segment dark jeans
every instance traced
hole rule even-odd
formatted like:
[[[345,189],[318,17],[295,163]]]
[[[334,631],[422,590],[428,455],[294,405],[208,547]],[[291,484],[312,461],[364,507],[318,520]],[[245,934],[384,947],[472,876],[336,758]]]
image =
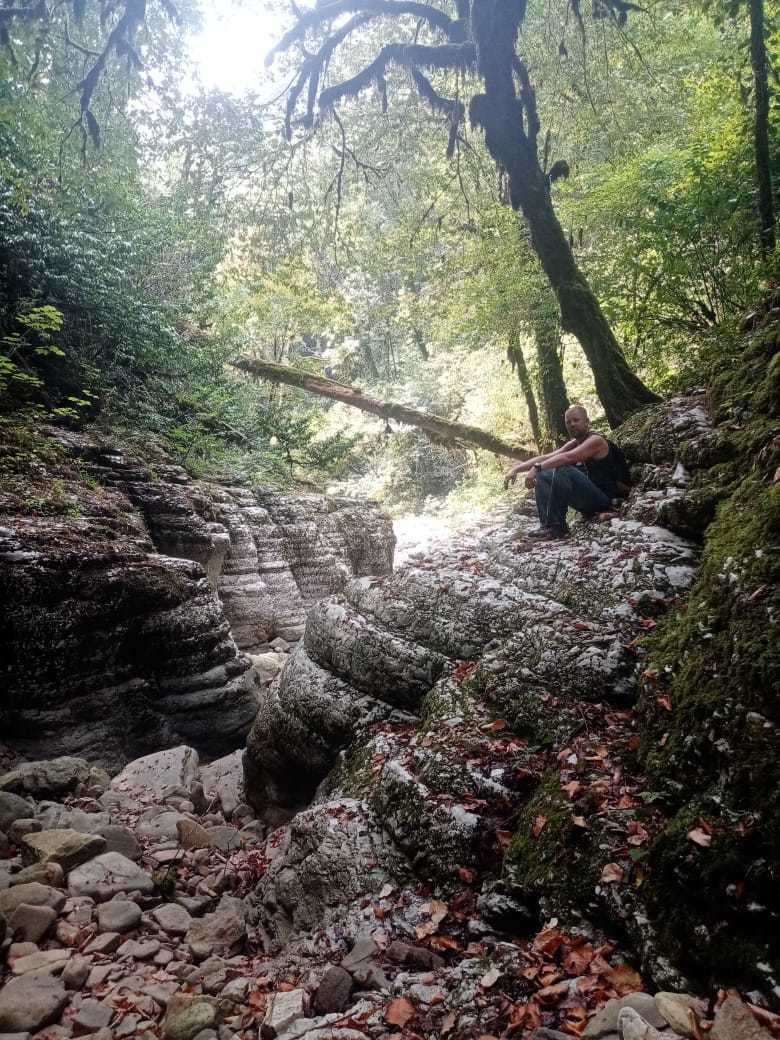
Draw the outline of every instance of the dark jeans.
[[[564,528],[567,510],[571,507],[587,516],[611,509],[613,499],[617,493],[616,486],[604,488],[595,484],[582,469],[572,466],[565,466],[550,470],[544,470],[537,474],[536,493],[537,508],[541,525]]]

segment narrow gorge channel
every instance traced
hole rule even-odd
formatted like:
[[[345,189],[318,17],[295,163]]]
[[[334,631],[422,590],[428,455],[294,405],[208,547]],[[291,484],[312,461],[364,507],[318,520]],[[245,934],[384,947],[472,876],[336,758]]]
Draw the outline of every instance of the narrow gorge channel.
[[[682,606],[697,577],[701,537],[713,513],[691,482],[712,465],[719,435],[702,394],[661,404],[618,432],[639,480],[624,515],[607,523],[580,523],[567,541],[533,545],[526,537],[534,511],[521,501],[480,528],[430,542],[393,568],[395,538],[389,516],[372,503],[194,480],[164,458],[147,459],[92,435],[49,429],[24,447],[34,460],[21,490],[4,494],[0,547],[0,592],[5,606],[0,794],[0,931],[8,976],[0,991],[0,1032],[49,1040],[77,1036],[225,1040],[380,1040],[400,1031],[413,1037],[696,1038],[710,1025],[714,1040],[771,1035],[738,996],[710,1005],[714,984],[751,986],[753,1003],[772,1003],[778,991],[771,914],[760,922],[690,891],[685,869],[670,877],[664,860],[681,826],[694,835],[687,866],[694,876],[712,834],[702,822],[701,790],[664,790],[641,748],[644,729],[671,704],[642,644],[662,618]],[[747,952],[738,967],[729,967],[715,940],[722,929]],[[55,494],[60,508],[48,514],[39,503]]]

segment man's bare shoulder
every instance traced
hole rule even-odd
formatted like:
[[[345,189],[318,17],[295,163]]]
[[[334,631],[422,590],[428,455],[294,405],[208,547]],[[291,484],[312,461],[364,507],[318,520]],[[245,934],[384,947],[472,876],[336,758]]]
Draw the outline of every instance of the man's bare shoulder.
[[[594,431],[589,433],[580,446],[589,457],[605,458],[609,452],[609,442],[605,436]]]

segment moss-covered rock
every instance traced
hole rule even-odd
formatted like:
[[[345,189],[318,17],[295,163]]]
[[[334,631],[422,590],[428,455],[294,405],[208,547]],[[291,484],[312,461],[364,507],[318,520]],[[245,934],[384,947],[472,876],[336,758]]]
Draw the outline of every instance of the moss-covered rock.
[[[780,631],[780,485],[771,482],[780,458],[780,359],[775,328],[758,329],[734,364],[724,364],[712,380],[712,413],[725,431],[719,442],[724,449],[716,464],[696,474],[695,486],[719,499],[715,518],[706,530],[698,578],[683,609],[665,619],[647,645],[648,663],[640,704],[643,734],[640,756],[654,789],[665,791],[675,812],[650,849],[644,895],[669,955],[702,977],[750,983],[771,990],[774,984],[756,965],[763,963],[771,974],[780,972],[780,951],[771,936],[777,934],[780,911],[777,864],[780,859]],[[702,818],[712,823],[711,845],[701,848],[688,835]]]
[[[642,895],[655,925],[659,943],[669,958],[702,986],[712,988],[739,981],[770,993],[775,985],[778,958],[777,861],[768,855],[769,827],[746,815],[740,816],[722,806],[714,797],[689,800],[654,839],[644,862],[647,876]],[[699,844],[709,837],[710,844]]]
[[[594,832],[576,825],[571,803],[562,789],[559,771],[551,770],[544,777],[536,792],[520,813],[515,833],[504,859],[504,877],[523,900],[545,897],[547,906],[556,912],[586,914],[589,908],[595,909],[595,887],[598,881],[601,861]]]

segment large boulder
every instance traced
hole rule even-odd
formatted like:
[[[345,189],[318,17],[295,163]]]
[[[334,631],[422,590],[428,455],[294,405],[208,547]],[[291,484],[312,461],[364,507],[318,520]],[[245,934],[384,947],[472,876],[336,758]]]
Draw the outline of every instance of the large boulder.
[[[35,973],[11,979],[0,990],[0,1031],[8,1033],[27,1033],[38,1030],[56,1021],[67,1000],[67,994],[63,983],[49,975]]]
[[[121,893],[138,892],[142,894],[151,894],[154,890],[154,883],[150,875],[145,872],[132,861],[116,852],[105,852],[70,872],[68,879],[68,889],[72,896],[87,896],[99,900],[104,900]]]
[[[338,915],[356,903],[362,896],[380,891],[388,881],[407,875],[408,866],[365,803],[350,798],[325,802],[297,815],[289,827],[269,840],[267,851],[272,858],[268,870],[259,883],[252,898],[259,905],[263,922],[277,940],[284,942],[295,930],[319,928],[329,916]]]
[[[131,762],[111,781],[111,788],[118,791],[129,791],[139,795],[150,796],[157,800],[162,800],[166,787],[181,787],[188,791],[191,784],[198,777],[199,759],[196,749],[182,745],[142,757]]]
[[[19,795],[26,794],[37,799],[73,793],[78,785],[89,779],[90,766],[86,759],[64,756],[50,760],[23,762],[12,771],[0,777],[0,791]]]
[[[105,851],[106,847],[106,840],[98,835],[87,835],[71,829],[53,829],[24,835],[21,840],[23,862],[29,865],[37,862],[42,864],[57,863],[65,873]]]

